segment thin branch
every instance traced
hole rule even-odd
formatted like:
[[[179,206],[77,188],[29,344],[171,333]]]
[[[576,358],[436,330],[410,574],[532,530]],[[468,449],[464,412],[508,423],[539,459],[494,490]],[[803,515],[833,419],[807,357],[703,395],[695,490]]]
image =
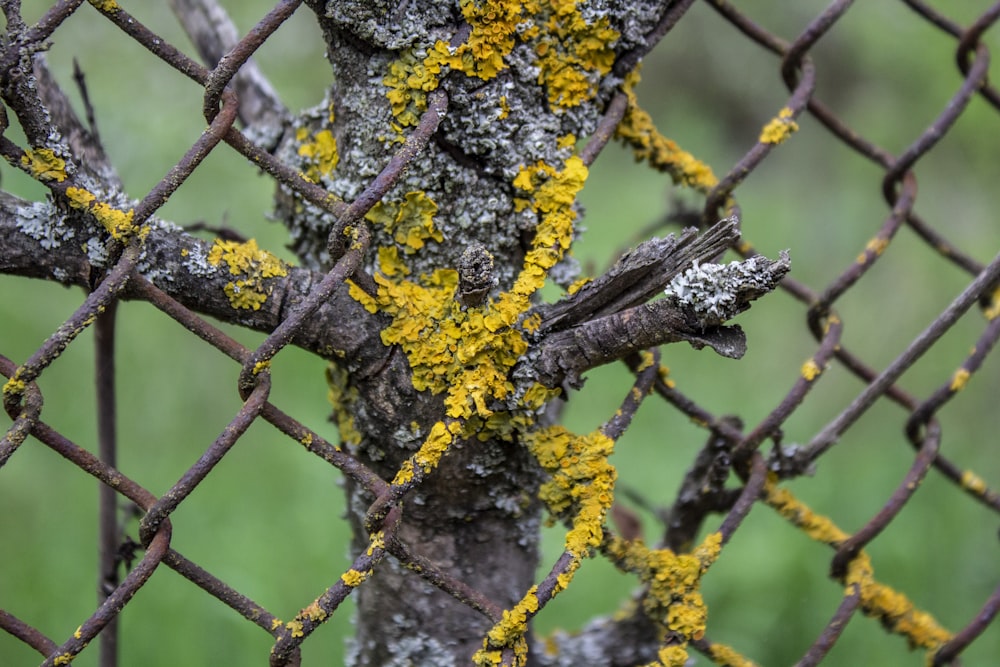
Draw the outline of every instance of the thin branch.
[[[739,238],[738,221],[726,218],[699,236],[694,228],[685,229],[677,238],[672,233],[664,238],[654,238],[640,244],[632,251],[622,256],[607,272],[556,303],[539,306],[536,311],[541,317],[540,331],[560,330],[646,302],[666,287],[672,278],[695,262],[705,261],[723,252]]]
[[[664,300],[645,304],[591,321],[566,331],[557,332],[545,338],[540,344],[540,357],[533,363],[540,382],[550,387],[558,387],[566,380],[573,386],[579,386],[579,377],[583,372],[625,357],[641,350],[663,344],[685,341],[697,349],[708,346],[721,355],[731,358],[740,358],[745,352],[745,338],[740,327],[713,327],[705,330],[698,320]]]
[[[206,261],[213,244],[187,234],[171,223],[151,221],[138,272],[176,300],[195,311],[212,316],[222,321],[270,333],[284,320],[289,310],[305,299],[325,274],[286,266],[287,275],[263,279],[257,286],[266,297],[257,309],[234,307],[225,288],[242,276],[233,276],[223,262],[218,267]],[[65,217],[53,204],[28,202],[0,192],[0,246],[5,250],[0,256],[0,272],[90,288],[91,275],[103,270],[100,254],[88,255],[94,230]],[[370,315],[349,295],[346,285],[339,288],[298,330],[292,343],[328,359],[344,361],[343,353],[353,369],[378,366],[387,352],[378,338],[381,319]],[[126,299],[139,297],[139,293],[129,285],[122,294]]]
[[[215,0],[170,0],[171,9],[194,44],[203,62],[213,69],[220,61],[240,41],[239,32],[225,10]],[[255,125],[264,128],[283,127],[288,118],[288,111],[270,82],[252,59],[244,63],[235,76],[233,82],[240,102],[239,117],[244,126]]]
[[[745,340],[739,327],[727,327],[722,324],[749,307],[751,301],[774,289],[791,267],[788,255],[783,252],[777,261],[760,256],[726,265],[698,263],[718,254],[736,239],[736,220],[729,219],[717,225],[698,238],[691,229],[677,239],[671,237],[650,240],[624,256],[607,273],[556,304],[536,309],[542,318],[540,354],[531,361],[542,383],[554,387],[566,381],[575,386],[584,371],[656,345],[684,341],[699,349],[706,345],[725,357],[738,358],[745,353]],[[643,304],[661,290],[667,294],[665,299]]]

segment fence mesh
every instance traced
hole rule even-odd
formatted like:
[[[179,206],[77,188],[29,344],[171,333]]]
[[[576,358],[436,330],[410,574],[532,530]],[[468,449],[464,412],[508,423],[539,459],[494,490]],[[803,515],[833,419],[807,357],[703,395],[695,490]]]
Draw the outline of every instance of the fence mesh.
[[[842,596],[809,641],[797,640],[800,665],[818,664],[830,653],[852,618],[864,614],[927,655],[928,664],[958,664],[959,656],[978,640],[996,654],[996,631],[985,634],[1000,607],[997,569],[979,572],[952,590],[966,616],[937,619],[934,593],[890,587],[871,554],[894,539],[892,526],[914,511],[924,477],[948,481],[933,487],[934,502],[952,503],[955,496],[982,508],[959,532],[979,535],[973,543],[995,552],[1000,495],[987,481],[997,470],[994,381],[977,377],[1000,335],[1000,257],[980,259],[982,239],[995,238],[996,207],[970,204],[935,210],[933,200],[962,185],[946,182],[948,165],[919,190],[937,217],[917,212],[917,170],[967,115],[977,114],[972,131],[995,161],[1000,152],[996,123],[1000,92],[987,81],[990,54],[983,36],[1000,15],[1000,3],[973,11],[968,4],[940,9],[915,0],[883,5],[857,19],[871,24],[873,39],[893,39],[888,23],[913,25],[949,43],[954,62],[933,72],[901,66],[907,77],[953,88],[933,119],[899,118],[898,133],[918,128],[893,152],[869,139],[863,115],[849,123],[818,92],[823,60],[850,59],[851,44],[837,43],[837,24],[867,10],[835,1],[784,38],[755,21],[753,7],[710,0],[712,40],[747,41],[766,54],[788,91],[745,154],[716,178],[700,178],[663,148],[671,141],[640,121],[642,94],[620,95],[607,114],[607,128],[632,113],[631,126],[645,131],[618,133],[640,158],[704,195],[703,211],[675,211],[674,218],[708,220],[741,210],[744,198],[753,199],[755,179],[773,178],[782,153],[812,135],[823,146],[792,183],[812,183],[813,191],[788,191],[788,200],[820,199],[833,152],[853,152],[856,182],[884,197],[883,215],[831,230],[819,226],[839,224],[822,210],[800,223],[815,240],[811,265],[780,284],[796,303],[814,344],[796,363],[797,379],[777,373],[755,380],[772,402],[759,418],[687,386],[683,371],[636,366],[636,386],[663,401],[644,410],[675,410],[703,429],[708,440],[667,512],[651,506],[649,495],[623,478],[615,523],[622,537],[607,540],[602,549],[612,561],[628,562],[638,528],[628,526],[645,508],[666,519],[660,530],[676,554],[688,550],[706,514],[722,511],[722,546],[703,543],[691,552],[703,572],[727,551],[748,513],[769,507],[793,529],[830,548],[829,577],[843,586]],[[397,158],[351,206],[326,203],[326,195],[237,129],[238,96],[229,85],[249,58],[300,4],[281,1],[232,47],[214,70],[206,68],[113,2],[56,2],[35,25],[18,24],[17,3],[3,2],[8,24],[3,54],[8,72],[16,65],[17,49],[37,49],[74,38],[59,26],[75,12],[96,11],[178,73],[203,89],[207,128],[176,165],[133,207],[131,215],[76,198],[72,183],[51,177],[58,169],[49,155],[21,147],[5,135],[0,150],[11,166],[30,172],[50,190],[89,209],[122,243],[122,256],[32,354],[17,359],[0,356],[6,410],[12,420],[0,444],[0,467],[25,454],[29,436],[101,483],[99,604],[73,628],[39,629],[0,598],[0,628],[41,654],[44,665],[67,664],[99,638],[106,650],[117,641],[116,621],[166,566],[255,625],[270,639],[272,664],[295,664],[315,628],[342,611],[341,604],[385,555],[433,572],[436,585],[499,621],[500,614],[470,580],[435,567],[401,543],[377,543],[299,603],[303,610],[289,622],[178,551],[171,542],[175,513],[255,423],[265,423],[372,493],[389,509],[402,492],[321,435],[326,426],[305,423],[274,403],[267,365],[307,323],[308,314],[354,271],[361,255],[348,251],[298,309],[252,350],[176,301],[141,276],[142,246],[137,230],[214,151],[234,151],[261,166],[273,180],[344,217],[361,217],[384,193],[437,127],[426,114]],[[239,366],[240,404],[218,436],[170,487],[156,495],[130,474],[115,446],[114,321],[127,280],[130,298],[144,300]],[[44,419],[39,381],[58,367],[61,355],[90,327],[96,338],[99,452],[82,447],[80,438]],[[895,485],[881,489],[877,506],[866,501],[852,530],[828,517],[851,505],[867,466],[879,465],[850,435],[864,428],[866,416],[901,427],[889,442],[866,443],[869,450],[911,447]],[[837,481],[839,501],[826,512],[806,504],[811,477],[824,478],[824,462],[847,440],[855,476]],[[913,332],[894,324],[894,303],[924,305],[920,279],[938,275],[953,290],[947,303]],[[972,423],[952,458],[941,413],[958,395],[984,394],[966,419]],[[706,634],[689,637],[690,645],[716,664],[751,664],[737,642],[716,643],[711,613]],[[968,351],[958,362],[928,353],[949,335]],[[744,237],[733,250],[746,257],[754,255],[755,222],[745,215]],[[730,600],[729,616],[753,615],[762,600]],[[138,532],[124,535],[118,509],[136,506]],[[561,565],[538,587],[542,605],[552,598]],[[878,267],[895,261],[912,271],[888,281]],[[942,565],[934,590],[959,577],[953,565]],[[990,173],[991,165],[956,165],[953,180],[967,178],[958,168]],[[755,319],[749,337],[768,335],[768,322]],[[902,62],[922,44],[895,44]],[[51,548],[67,552],[90,547],[62,544],[54,533]],[[47,480],[29,502],[41,502],[52,493]],[[733,461],[742,484],[725,489]],[[848,336],[853,320],[861,320],[865,338]],[[827,376],[840,376],[834,392],[821,390]],[[776,445],[770,458],[756,453],[768,441]],[[663,43],[686,30],[680,19]],[[828,88],[836,99],[839,65]],[[639,407],[628,400],[620,406],[627,416]],[[800,424],[823,423],[804,437]],[[676,3],[679,18],[691,3]],[[930,523],[926,541],[938,540]],[[907,389],[905,374],[921,389]],[[873,134],[899,135],[877,127]],[[697,593],[698,577],[686,592]]]

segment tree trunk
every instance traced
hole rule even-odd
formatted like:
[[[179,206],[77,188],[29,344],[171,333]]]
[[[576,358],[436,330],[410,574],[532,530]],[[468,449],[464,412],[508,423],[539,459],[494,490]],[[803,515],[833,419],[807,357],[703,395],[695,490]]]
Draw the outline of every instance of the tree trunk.
[[[421,349],[439,343],[448,322],[430,322],[412,337],[400,336],[387,364],[368,375],[336,369],[330,372],[341,434],[350,451],[389,481],[426,440],[436,424],[451,424],[458,432],[435,470],[405,498],[398,535],[408,548],[464,581],[502,609],[513,607],[533,584],[538,564],[540,467],[518,438],[541,405],[525,405],[523,398],[535,379],[505,377],[519,355],[501,348],[528,344],[528,333],[517,327],[542,279],[520,281],[518,299],[503,299],[522,275],[528,253],[544,254],[554,279],[568,285],[576,271],[561,255],[571,239],[572,207],[565,206],[566,232],[540,242],[535,232],[546,212],[531,200],[531,190],[558,179],[579,138],[590,136],[620,78],[610,75],[615,56],[637,46],[663,12],[657,4],[631,4],[597,14],[589,4],[557,10],[532,3],[443,3],[432,0],[401,4],[371,1],[308,3],[320,18],[335,79],[325,105],[301,119],[302,127],[282,154],[343,200],[352,202],[384,165],[429,107],[429,95],[446,95],[447,111],[434,138],[370,215],[373,239],[368,269],[378,278],[380,293],[429,304],[398,308],[359,293],[393,321],[426,318],[432,308],[462,332],[450,347],[476,337],[484,339],[463,362],[447,349]],[[494,622],[388,558],[377,566],[376,575],[355,591],[359,615],[352,659],[358,665],[468,664]],[[278,214],[289,225],[297,253],[308,266],[330,266],[327,238],[333,222],[316,208],[281,193]],[[453,281],[470,247],[483,254],[487,292],[483,303],[463,305],[437,283]],[[349,507],[358,553],[370,547],[364,518],[374,498],[348,484]],[[317,160],[317,144],[333,138],[338,159]],[[492,314],[507,320],[494,332],[480,322]],[[470,383],[470,396],[459,396],[454,383]],[[518,23],[538,31],[533,37],[518,31]],[[574,182],[563,188],[572,203]],[[537,55],[545,47],[551,58]]]

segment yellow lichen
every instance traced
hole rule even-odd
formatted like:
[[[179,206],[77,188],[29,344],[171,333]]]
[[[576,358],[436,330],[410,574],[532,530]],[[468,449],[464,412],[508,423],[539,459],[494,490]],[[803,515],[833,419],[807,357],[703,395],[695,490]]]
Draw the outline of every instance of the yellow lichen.
[[[57,666],[62,665],[67,665],[72,663],[73,657],[72,653],[67,652],[58,656],[54,659],[53,664]]]
[[[305,618],[315,623],[319,623],[325,620],[328,616],[327,612],[321,608],[317,601],[313,601],[309,606],[301,611],[299,615],[300,618]]]
[[[73,208],[87,211],[117,240],[123,241],[137,233],[141,237],[148,233],[148,227],[139,228],[133,222],[134,210],[121,211],[103,202],[98,201],[94,194],[84,189],[75,187],[68,187],[65,192],[70,204]]]
[[[359,398],[357,389],[349,384],[349,376],[346,370],[336,364],[332,364],[327,367],[326,374],[328,389],[328,400],[333,408],[333,416],[337,426],[341,442],[351,445],[356,445],[360,443],[362,438],[354,423],[354,405]]]
[[[296,140],[301,144],[298,149],[298,154],[306,160],[307,165],[304,175],[311,182],[318,183],[323,176],[329,176],[339,163],[339,155],[337,149],[337,142],[330,129],[325,129],[318,132],[310,138],[308,130],[300,127],[296,132]]]
[[[660,626],[662,632],[676,633],[685,643],[674,647],[685,651],[687,641],[703,638],[707,618],[707,607],[698,589],[703,576],[718,557],[722,543],[722,533],[715,532],[708,535],[692,553],[676,554],[669,549],[650,549],[640,540],[631,541],[615,538],[607,545],[606,552],[620,569],[636,574],[649,589],[642,600],[643,610],[648,617]]]
[[[571,295],[575,294],[580,288],[589,283],[592,282],[592,278],[584,277],[577,280],[570,285],[567,289],[567,293]]]
[[[726,645],[717,643],[713,643],[709,650],[709,656],[715,664],[724,667],[757,667],[756,663],[745,658],[734,649]]]
[[[290,631],[291,637],[295,638],[299,638],[304,637],[304,625],[301,621],[297,620],[292,620],[287,623],[285,627]]]
[[[876,255],[881,255],[888,246],[889,244],[889,240],[884,238],[877,238],[870,239],[865,248]]]
[[[658,371],[659,378],[664,384],[668,389],[673,389],[676,385],[675,381],[669,377],[670,369],[666,365],[661,365]]]
[[[889,630],[906,638],[911,648],[921,648],[933,651],[952,639],[953,635],[939,625],[932,616],[916,608],[906,596],[875,580],[869,557],[862,552],[848,565],[848,571],[843,583],[856,588],[860,597],[862,610],[866,615],[876,618]]]
[[[372,570],[359,571],[352,568],[343,573],[340,578],[348,586],[352,587],[357,587],[371,576]]]
[[[631,146],[637,161],[647,161],[653,168],[670,175],[674,182],[691,188],[699,192],[708,193],[719,183],[711,168],[690,154],[683,150],[673,141],[659,133],[649,114],[639,107],[634,88],[639,80],[638,70],[634,70],[626,78],[623,88],[628,100],[626,111],[616,130],[616,138]]]
[[[863,264],[867,263],[870,257],[879,257],[889,245],[889,240],[887,239],[875,237],[867,242],[865,249],[865,251],[859,254],[856,260],[858,264]]]
[[[353,285],[349,293],[372,312],[380,311],[392,316],[392,321],[380,334],[385,345],[400,345],[410,362],[414,388],[439,393],[446,392],[445,404],[447,417],[488,419],[493,413],[490,401],[506,399],[514,388],[507,374],[528,347],[519,320],[531,305],[530,297],[544,284],[546,272],[560,260],[571,242],[575,217],[572,206],[588,172],[579,157],[569,157],[561,171],[543,163],[522,170],[515,181],[528,196],[522,199],[524,207],[537,211],[540,217],[535,237],[512,289],[480,307],[463,309],[454,297],[459,275],[452,269],[442,269],[411,279],[397,252],[379,251],[379,271],[374,278],[378,289],[374,299]],[[402,204],[376,207],[369,219],[390,229],[396,241],[415,251],[426,238],[439,239],[432,220],[437,207],[422,193],[409,193]]]
[[[615,468],[608,460],[615,442],[599,431],[581,437],[559,425],[529,432],[523,436],[524,443],[551,477],[540,489],[539,495],[554,516],[572,515],[571,526],[565,538],[565,548],[570,554],[581,558],[587,556],[591,550],[600,544],[604,534],[603,524],[612,503],[614,486],[617,475]]]
[[[271,630],[272,632],[283,626],[284,622],[278,618],[273,618],[271,624]]]
[[[534,613],[538,611],[538,586],[532,586],[520,601],[511,609],[505,609],[502,618],[489,631],[483,641],[483,647],[472,656],[472,664],[477,665],[488,665],[501,664],[497,661],[501,657],[500,648],[512,648],[514,652],[514,665],[523,665],[528,656],[528,644],[524,634],[528,631],[528,621]]]
[[[765,488],[764,501],[783,517],[801,529],[812,539],[828,545],[838,545],[850,536],[841,530],[827,518],[814,513],[785,489],[777,488],[777,476],[770,472]]]
[[[683,667],[687,664],[688,658],[688,654],[685,647],[676,645],[670,645],[660,649],[657,655],[658,660],[660,665],[664,667]]]
[[[978,495],[982,495],[986,492],[987,488],[985,481],[974,472],[970,470],[965,470],[961,476],[960,483],[962,487]]]
[[[539,72],[537,82],[546,88],[549,104],[553,110],[578,106],[594,97],[601,77],[610,73],[615,57],[613,46],[620,36],[611,26],[607,17],[602,16],[589,25],[577,7],[577,0],[554,0],[550,2],[528,0],[525,4],[525,13],[531,16],[533,25],[522,35],[533,42]]]
[[[214,266],[226,265],[230,274],[241,277],[224,285],[224,290],[232,308],[259,310],[273,290],[273,286],[267,283],[268,279],[287,275],[287,265],[272,254],[259,248],[255,240],[251,239],[244,243],[216,239],[207,256],[208,263]]]
[[[808,359],[802,366],[800,370],[800,374],[807,382],[811,382],[821,374],[822,370],[818,364],[812,359]]]
[[[957,392],[964,388],[971,374],[966,368],[959,368],[954,374],[949,386],[950,391]]]
[[[794,120],[794,111],[787,107],[783,107],[779,112],[778,115],[767,124],[762,130],[758,140],[762,143],[776,145],[782,143],[792,134],[798,130],[798,125]]]
[[[487,639],[484,643],[484,647],[492,646],[497,647],[510,646],[517,640],[523,637],[528,628],[528,621],[533,614],[537,612],[539,605],[537,594],[537,586],[532,586],[522,598],[512,609],[504,610],[501,621],[496,624],[487,634]]]
[[[67,178],[65,160],[57,155],[49,148],[40,148],[32,149],[28,148],[21,158],[21,163],[37,180],[62,182]]]
[[[655,357],[651,351],[647,350],[644,350],[639,353],[640,361],[639,365],[636,367],[635,372],[639,373],[648,368],[651,368],[655,362]],[[662,370],[669,374],[669,370],[665,366]],[[662,369],[658,369],[658,371]]]
[[[25,391],[27,386],[26,383],[15,375],[8,380],[4,385],[2,390],[3,396],[21,396]]]
[[[440,39],[428,49],[404,51],[391,65],[383,80],[393,115],[401,127],[414,126],[427,108],[427,94],[438,87],[443,69],[447,68],[488,82],[507,67],[506,59],[519,39],[532,46],[536,59],[534,64],[538,69],[537,84],[545,86],[551,109],[575,107],[594,97],[601,78],[610,73],[615,57],[612,47],[619,37],[606,16],[600,16],[589,24],[578,8],[576,0],[555,0],[551,2],[510,0],[461,0],[462,15],[471,29],[466,41],[454,48]],[[505,97],[500,97],[498,119],[505,119],[510,111]]]
[[[106,13],[114,12],[118,10],[119,6],[115,0],[90,0],[90,4],[99,10]]]
[[[373,207],[366,216],[369,221],[382,226],[392,235],[396,243],[402,246],[405,253],[411,254],[422,248],[427,240],[433,240],[441,243],[444,239],[442,233],[434,226],[433,218],[438,209],[434,201],[421,191],[407,192],[403,201],[397,204],[380,202]],[[384,266],[381,271],[388,276],[395,275],[396,271],[401,270],[408,273],[405,266]]]
[[[385,536],[384,531],[378,531],[370,535],[369,546],[367,550],[367,555],[373,557],[375,550],[384,550],[385,546]]]
[[[875,580],[869,555],[862,551],[849,563],[842,581],[847,588],[845,596],[857,592],[860,598],[862,611],[868,616],[878,619],[889,631],[904,636],[913,648],[919,647],[933,651],[952,638],[951,633],[940,627],[930,615],[916,608],[906,596]],[[770,473],[765,484],[763,500],[813,540],[836,547],[849,538],[848,534],[837,527],[830,519],[816,514],[787,490],[776,488],[777,477],[774,473]]]
[[[433,425],[425,441],[417,452],[412,458],[414,468],[419,469],[426,474],[434,469],[453,440],[453,435],[444,422],[439,421]]]
[[[984,316],[990,321],[991,321],[1000,315],[1000,288],[998,288],[993,291],[988,305],[984,310]]]

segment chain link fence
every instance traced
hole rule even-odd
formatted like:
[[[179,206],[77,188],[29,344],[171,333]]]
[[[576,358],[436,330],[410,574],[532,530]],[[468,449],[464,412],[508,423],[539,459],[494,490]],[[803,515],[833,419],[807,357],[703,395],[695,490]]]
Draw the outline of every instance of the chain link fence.
[[[755,233],[779,250],[790,245],[795,272],[779,286],[797,305],[791,316],[804,324],[791,334],[763,308],[745,323],[751,344],[774,349],[765,360],[716,367],[702,359],[633,367],[638,395],[651,395],[642,410],[694,425],[676,428],[702,451],[668,456],[663,468],[691,467],[676,492],[648,489],[622,472],[612,523],[625,542],[653,530],[677,554],[689,551],[707,515],[722,513],[720,554],[697,549],[706,586],[749,532],[777,546],[790,529],[829,549],[812,553],[802,599],[783,604],[826,615],[808,638],[773,637],[803,666],[836,661],[853,636],[844,629],[875,620],[891,635],[890,650],[919,649],[929,665],[958,664],[965,650],[987,665],[1000,651],[995,619],[1000,603],[996,550],[1000,496],[989,483],[997,476],[996,363],[989,356],[1000,334],[1000,255],[996,256],[996,180],[969,187],[964,180],[998,172],[1000,92],[989,83],[988,30],[1000,15],[1000,4],[938,8],[913,0],[870,7],[834,2],[780,36],[755,18],[757,11],[780,26],[800,20],[804,12],[710,1],[691,9],[705,43],[752,43],[788,89],[785,98],[768,97],[773,119],[733,142],[750,147],[716,178],[688,183],[703,198],[676,206],[658,225],[713,221],[728,212],[743,217],[743,238],[733,251],[754,256]],[[302,611],[268,609],[225,576],[181,553],[171,537],[193,493],[258,424],[270,425],[298,450],[315,455],[312,467],[335,471],[370,491],[391,518],[403,489],[385,481],[325,435],[327,424],[295,418],[296,406],[278,407],[269,363],[307,328],[309,317],[356,268],[362,255],[350,251],[260,343],[248,346],[153,285],[139,229],[213,153],[233,150],[300,197],[345,220],[359,220],[379,200],[436,129],[434,114],[425,114],[394,160],[352,204],[337,203],[237,128],[242,94],[255,80],[236,75],[301,3],[281,1],[228,49],[217,68],[208,69],[113,2],[53,4],[36,24],[18,24],[18,3],[8,2],[4,68],[11,73],[23,50],[75,39],[65,22],[77,12],[97,12],[132,39],[203,91],[207,128],[174,167],[134,206],[130,216],[74,196],[74,182],[56,178],[53,157],[18,145],[6,131],[0,149],[7,162],[90,212],[121,240],[120,257],[31,354],[0,356],[9,424],[0,445],[0,489],[20,458],[40,443],[100,483],[98,603],[71,627],[44,627],[25,618],[21,600],[0,598],[0,626],[11,637],[0,646],[28,645],[50,666],[101,653],[101,665],[112,663],[131,608],[171,570],[260,629],[274,664],[297,664],[319,627],[334,617],[346,627],[345,600],[387,555],[421,571],[438,587],[499,623],[504,611],[456,573],[440,568],[390,534],[294,603]],[[137,455],[117,446],[115,373],[142,374],[142,360],[122,363],[115,353],[115,312],[135,308],[122,297],[145,301],[238,366],[239,403],[214,441],[204,441],[173,483],[155,493],[128,469]],[[865,24],[853,33],[891,42],[904,24],[929,40],[887,45],[902,63],[886,74],[864,73],[875,106],[894,92],[891,76],[904,76],[929,93],[914,109],[937,105],[936,116],[899,118],[898,126],[873,128],[874,135],[898,137],[916,127],[892,152],[869,138],[865,116],[843,118],[853,45],[836,31],[852,19]],[[91,439],[44,409],[40,385],[87,330],[95,332],[98,451],[82,446]],[[721,665],[751,665],[762,649],[735,641],[741,617],[753,617],[768,600],[722,597],[718,625],[711,591],[707,631],[687,638],[704,660]],[[898,588],[879,558],[891,560],[895,525],[924,521],[926,546],[906,549],[905,559],[930,561],[933,574]],[[788,184],[780,197],[809,212],[793,229],[767,230],[754,184],[772,179]],[[882,194],[881,215],[838,210],[829,186],[840,163],[852,174],[842,182]],[[975,138],[986,157],[934,167],[916,190],[923,163],[943,152],[954,130]],[[638,157],[683,182],[684,170],[655,152],[667,139],[652,128],[645,136],[618,134]],[[736,136],[748,125],[738,92],[703,91],[719,98],[703,100]],[[26,503],[58,502],[64,463],[45,458],[54,471],[32,485]],[[678,21],[653,59],[684,86],[684,68],[670,73],[672,39],[685,33],[687,3],[675,3]],[[932,42],[951,51],[953,64],[927,72],[916,54]],[[537,587],[542,608],[554,596],[569,565],[560,561]],[[624,113],[641,113],[623,93],[610,107],[601,131],[610,136]],[[721,377],[748,372],[752,398],[716,390]],[[935,507],[972,506],[962,526],[926,516]],[[81,580],[36,604],[56,606],[94,586]],[[91,544],[66,544],[55,528],[48,548],[71,558]],[[19,537],[9,533],[0,578],[11,577]],[[762,564],[745,555],[734,578],[753,578]],[[163,642],[184,642],[162,618],[155,623]],[[745,75],[749,61],[725,63],[737,87]],[[607,541],[604,555],[621,565],[626,547]],[[631,395],[621,406],[624,428],[641,403]],[[867,471],[878,465],[891,468],[873,491]],[[661,75],[648,64],[638,102]],[[811,591],[831,589],[827,576],[840,585],[834,604]],[[769,510],[788,524],[785,528],[753,521]],[[29,140],[47,122],[40,107],[34,111],[38,127],[22,127]],[[593,202],[588,225],[601,226],[601,202]],[[10,307],[6,324],[34,315]],[[142,447],[170,447],[149,433]],[[255,542],[243,550],[255,557],[269,546]],[[830,474],[829,492],[810,494]],[[966,562],[960,549],[985,550]],[[808,154],[795,154],[796,141],[811,147]],[[758,557],[781,560],[777,547]],[[73,392],[90,391],[76,376]],[[821,84],[829,60],[832,84]],[[951,543],[955,532],[973,539]]]

